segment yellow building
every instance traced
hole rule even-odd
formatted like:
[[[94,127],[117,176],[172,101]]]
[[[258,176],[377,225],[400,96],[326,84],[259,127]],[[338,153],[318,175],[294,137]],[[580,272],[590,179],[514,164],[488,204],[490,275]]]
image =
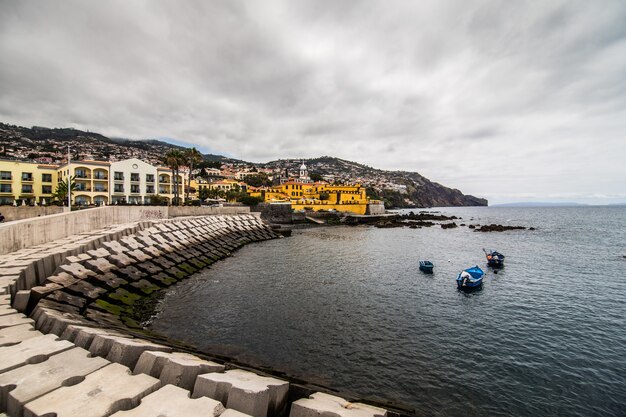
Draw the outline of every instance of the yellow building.
[[[52,195],[55,190],[57,182],[57,173],[56,166],[21,161],[7,160],[0,160],[0,204],[38,204],[42,203],[47,204],[52,201]]]
[[[66,181],[68,176],[73,176],[76,184],[76,188],[72,193],[73,204],[80,205],[101,205],[109,203],[109,185],[110,163],[101,161],[86,161],[71,161],[69,169],[67,163],[58,167],[57,172],[59,181]]]
[[[262,198],[265,202],[290,202],[294,210],[305,210],[310,209],[315,211],[324,210],[333,210],[358,214],[366,214],[368,206],[370,202],[366,195],[366,189],[359,184],[351,185],[330,185],[326,183],[303,183],[295,181],[290,181],[277,186],[262,190],[256,190],[250,195],[255,195]]]

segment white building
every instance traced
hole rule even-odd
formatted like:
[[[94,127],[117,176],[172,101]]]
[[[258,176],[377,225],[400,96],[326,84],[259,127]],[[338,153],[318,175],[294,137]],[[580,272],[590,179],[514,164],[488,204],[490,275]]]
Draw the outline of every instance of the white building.
[[[167,198],[168,202],[172,202],[174,188],[172,171],[168,168],[156,167],[152,165],[135,158],[110,163],[110,186],[111,204],[124,201],[131,204],[149,204],[153,196],[158,195]],[[183,183],[185,175],[178,175],[178,186],[180,198],[184,198],[183,191]]]

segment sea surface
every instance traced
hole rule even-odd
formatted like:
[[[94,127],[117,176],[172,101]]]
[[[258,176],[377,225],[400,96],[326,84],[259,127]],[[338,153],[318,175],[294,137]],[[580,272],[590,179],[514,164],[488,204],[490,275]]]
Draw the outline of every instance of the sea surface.
[[[168,291],[151,328],[165,335],[197,345],[203,351],[226,354],[249,363],[266,366],[358,396],[393,401],[426,416],[626,416],[626,258],[626,207],[578,207],[574,208],[454,208],[430,209],[462,217],[457,223],[522,225],[538,230],[479,233],[465,227],[443,230],[439,226],[419,229],[338,226],[296,230],[292,237],[249,245]],[[456,289],[455,277],[460,270],[477,264],[487,272],[482,290],[468,294]],[[487,268],[482,248],[495,248],[506,255],[505,268],[496,274]],[[427,276],[418,270],[418,259],[432,259],[436,273]]]

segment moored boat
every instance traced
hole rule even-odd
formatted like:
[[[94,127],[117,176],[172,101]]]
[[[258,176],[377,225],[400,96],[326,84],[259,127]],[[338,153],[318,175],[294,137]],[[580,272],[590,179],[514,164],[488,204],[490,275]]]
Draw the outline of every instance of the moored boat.
[[[483,248],[483,250],[486,256],[488,266],[495,267],[502,267],[504,266],[504,262],[505,256],[502,254],[496,251],[491,249],[487,250]]]
[[[430,274],[434,273],[433,272],[434,265],[431,261],[425,260],[420,260],[419,263],[419,268],[422,272]]]
[[[465,289],[467,290],[479,288],[482,285],[484,273],[480,267],[476,266],[466,269],[458,274],[457,279],[457,285],[459,289]]]

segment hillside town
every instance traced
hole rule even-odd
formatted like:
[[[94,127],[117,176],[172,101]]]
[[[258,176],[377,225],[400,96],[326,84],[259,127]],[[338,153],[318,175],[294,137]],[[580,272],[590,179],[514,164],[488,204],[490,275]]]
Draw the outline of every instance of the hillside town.
[[[203,201],[209,198],[237,201],[242,199],[242,192],[262,200],[269,188],[283,184],[298,176],[301,164],[305,162],[311,181],[331,186],[359,186],[366,194],[366,198],[384,201],[386,207],[418,207],[464,205],[487,205],[486,200],[462,194],[459,190],[451,189],[430,181],[416,172],[386,171],[349,161],[327,156],[310,159],[291,158],[262,163],[255,163],[209,154],[199,154],[199,158],[192,167],[181,163],[180,195],[185,194],[185,201]],[[186,148],[157,140],[142,140],[112,139],[97,133],[87,132],[69,128],[53,129],[42,127],[28,128],[0,123],[0,158],[9,161],[61,167],[66,163],[69,149],[71,160],[88,162],[92,164],[102,163],[127,165],[127,161],[133,159],[152,166],[151,170],[155,176],[169,169],[164,162],[165,155],[170,151],[187,152]],[[109,184],[112,194],[105,199],[108,204],[148,204],[154,201],[172,202],[176,188],[173,182],[164,188],[155,187],[155,198],[145,198],[150,192],[140,196],[122,193],[113,183]],[[12,187],[12,196],[19,204],[40,201],[34,195],[19,193]],[[95,192],[106,193],[104,188],[89,184],[92,194],[84,194],[90,198],[79,199],[79,204],[95,204]],[[7,204],[11,197],[5,192],[0,194],[0,203]],[[50,203],[53,193],[44,193],[40,196]],[[97,203],[104,203],[104,198],[98,198]],[[132,185],[128,183],[126,189],[130,190]]]

